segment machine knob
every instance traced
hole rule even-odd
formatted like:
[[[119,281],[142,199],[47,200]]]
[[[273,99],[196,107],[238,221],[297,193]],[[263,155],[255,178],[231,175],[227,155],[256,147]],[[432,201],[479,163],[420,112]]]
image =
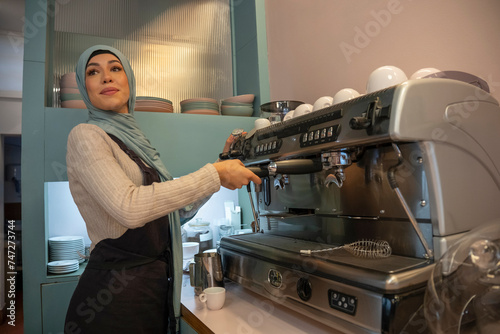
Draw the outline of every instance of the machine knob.
[[[307,278],[301,277],[297,282],[297,293],[300,298],[304,301],[308,301],[311,297],[312,293],[312,287],[310,282]]]
[[[350,120],[349,124],[352,129],[357,130],[367,129],[371,124],[371,120],[365,117],[354,117]]]

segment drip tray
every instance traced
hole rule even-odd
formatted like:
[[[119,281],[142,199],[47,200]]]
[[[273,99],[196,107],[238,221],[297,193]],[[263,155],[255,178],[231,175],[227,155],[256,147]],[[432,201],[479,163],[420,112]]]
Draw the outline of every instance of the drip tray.
[[[333,247],[329,244],[324,244],[268,234],[254,233],[221,238],[221,252],[227,251],[289,268],[299,268],[303,271],[308,271],[308,268],[314,268],[314,274],[325,278],[354,283],[355,285],[368,287],[372,290],[387,291],[397,291],[412,286],[425,284],[433,267],[429,261],[423,259],[393,255],[386,258],[376,259],[368,259],[355,256],[343,249],[310,255],[301,255],[299,250],[314,250]]]

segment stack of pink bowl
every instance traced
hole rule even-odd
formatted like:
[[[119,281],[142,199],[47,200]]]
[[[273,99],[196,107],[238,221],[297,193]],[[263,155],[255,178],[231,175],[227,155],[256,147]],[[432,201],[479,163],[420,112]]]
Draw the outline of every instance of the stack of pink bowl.
[[[192,114],[213,115],[219,115],[219,107],[218,103],[215,99],[209,98],[190,98],[192,99],[187,99],[180,102],[181,110],[182,114]]]
[[[244,95],[240,95],[227,98],[221,101],[221,115],[238,116],[252,116],[254,112],[253,108],[254,94],[246,94]]]
[[[134,110],[137,111],[161,112],[169,113],[173,113],[173,106],[171,101],[169,100],[157,97],[141,96],[136,97],[136,102]]]
[[[61,108],[71,108],[86,109],[86,106],[78,89],[76,81],[76,72],[71,72],[63,75],[60,80],[60,92]]]

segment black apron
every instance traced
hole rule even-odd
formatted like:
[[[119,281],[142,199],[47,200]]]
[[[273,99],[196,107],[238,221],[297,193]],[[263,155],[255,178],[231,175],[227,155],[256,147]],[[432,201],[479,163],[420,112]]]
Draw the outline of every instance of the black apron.
[[[88,264],[80,279],[71,299],[66,316],[64,333],[107,333],[167,333],[170,327],[170,333],[176,333],[176,322],[173,305],[173,261],[171,251],[171,243],[169,219],[165,216],[136,229],[129,229],[118,239],[104,239],[97,244],[91,253]],[[145,165],[143,161],[119,139],[109,134],[112,139],[136,162],[143,172],[143,185],[149,185],[160,180],[157,171]]]

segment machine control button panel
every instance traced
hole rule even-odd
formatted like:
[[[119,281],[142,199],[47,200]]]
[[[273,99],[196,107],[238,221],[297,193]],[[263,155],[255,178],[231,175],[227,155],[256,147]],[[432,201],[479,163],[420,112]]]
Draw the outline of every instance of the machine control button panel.
[[[314,113],[314,115],[318,114],[320,115],[315,116],[311,115],[300,122],[296,122],[291,124],[284,123],[276,126],[275,125],[271,126],[267,129],[257,135],[258,141],[265,140],[274,137],[280,139],[299,134],[309,130],[309,128],[315,125],[321,124],[342,118],[343,117],[343,113],[342,109],[331,109],[334,107],[329,107]]]
[[[262,143],[254,147],[254,154],[257,156],[265,155],[274,153],[278,153],[282,143],[282,140],[275,140],[264,143]]]
[[[302,134],[300,142],[300,147],[306,147],[325,143],[330,142],[336,141],[340,133],[341,128],[339,124],[335,124],[337,125],[330,126],[320,129],[313,131],[307,132]]]
[[[355,315],[357,304],[357,298],[353,296],[330,289],[328,291],[329,305],[333,308],[351,315]]]

